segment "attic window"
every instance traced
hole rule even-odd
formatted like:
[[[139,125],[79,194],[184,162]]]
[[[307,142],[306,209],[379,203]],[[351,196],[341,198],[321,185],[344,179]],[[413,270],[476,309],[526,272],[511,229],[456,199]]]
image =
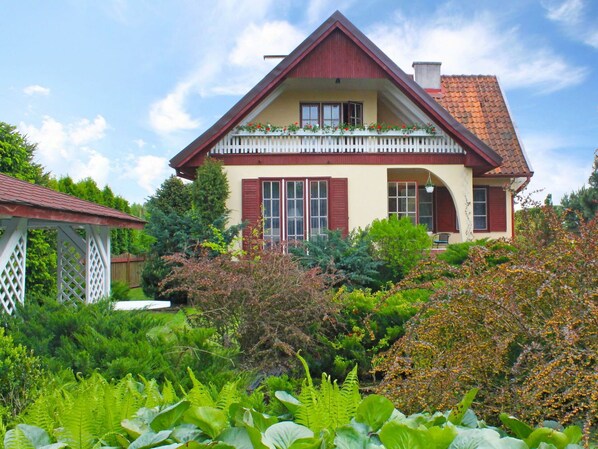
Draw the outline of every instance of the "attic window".
[[[330,126],[334,127],[345,123],[350,125],[357,126],[363,125],[363,104],[359,102],[329,103],[300,103],[300,117],[301,127],[318,126],[323,127]]]

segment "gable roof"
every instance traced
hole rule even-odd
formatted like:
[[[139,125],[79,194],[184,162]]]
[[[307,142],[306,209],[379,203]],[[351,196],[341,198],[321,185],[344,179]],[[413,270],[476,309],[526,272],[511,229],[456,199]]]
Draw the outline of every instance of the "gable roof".
[[[412,101],[457,142],[464,147],[472,151],[488,165],[488,169],[497,168],[503,159],[489,146],[453,117],[408,75],[404,72],[370,40],[345,17],[337,11],[319,27],[285,58],[218,121],[190,144],[171,159],[170,164],[180,176],[193,177],[195,173],[185,173],[184,168],[185,164],[198,155],[206,152],[232,129],[256,106],[277,88],[287,77],[300,64],[328,37],[336,30],[341,32],[370,58],[377,67]]]
[[[528,177],[533,174],[521,146],[504,97],[496,76],[464,75],[443,76],[441,78],[441,92],[432,96],[456,119],[492,148],[502,157],[503,163],[499,166],[486,174],[494,176],[523,176]]]
[[[0,173],[0,216],[4,215],[51,221],[72,222],[70,223],[101,225],[113,227],[143,228],[145,221],[120,211],[91,202],[74,197],[70,195],[14,178]]]

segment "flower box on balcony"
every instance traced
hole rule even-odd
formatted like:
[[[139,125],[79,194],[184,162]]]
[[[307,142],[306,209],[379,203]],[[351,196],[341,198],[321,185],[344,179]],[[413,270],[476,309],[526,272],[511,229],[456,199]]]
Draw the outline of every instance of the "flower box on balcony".
[[[300,129],[296,131],[285,131],[281,130],[267,131],[259,131],[235,130],[230,134],[233,136],[294,136],[304,137],[325,136],[361,136],[382,137],[386,136],[391,137],[401,136],[403,137],[418,136],[420,137],[435,136],[439,135],[422,129],[418,130],[392,130],[379,132],[374,130],[314,130],[316,131]]]

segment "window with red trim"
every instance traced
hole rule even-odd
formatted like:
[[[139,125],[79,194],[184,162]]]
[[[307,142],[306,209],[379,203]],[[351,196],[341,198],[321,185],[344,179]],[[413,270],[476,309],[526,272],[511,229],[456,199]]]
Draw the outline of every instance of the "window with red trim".
[[[329,186],[327,180],[306,178],[308,179],[288,179],[262,180],[263,232],[264,240],[269,244],[275,245],[283,241],[299,241],[323,237],[329,225]]]

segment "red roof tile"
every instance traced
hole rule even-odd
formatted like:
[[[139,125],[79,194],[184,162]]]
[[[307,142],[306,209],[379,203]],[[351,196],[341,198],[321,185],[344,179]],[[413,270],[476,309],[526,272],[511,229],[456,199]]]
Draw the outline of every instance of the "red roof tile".
[[[106,225],[112,227],[121,227],[142,228],[145,222],[138,218],[117,210],[80,199],[64,193],[58,192],[48,188],[22,181],[0,173],[0,215],[6,215],[54,221],[67,221],[72,223]]]
[[[501,156],[503,160],[501,166],[485,174],[487,176],[528,176],[532,174],[517,135],[502,92],[495,76],[465,75],[441,77],[442,92],[433,96],[451,115]]]

